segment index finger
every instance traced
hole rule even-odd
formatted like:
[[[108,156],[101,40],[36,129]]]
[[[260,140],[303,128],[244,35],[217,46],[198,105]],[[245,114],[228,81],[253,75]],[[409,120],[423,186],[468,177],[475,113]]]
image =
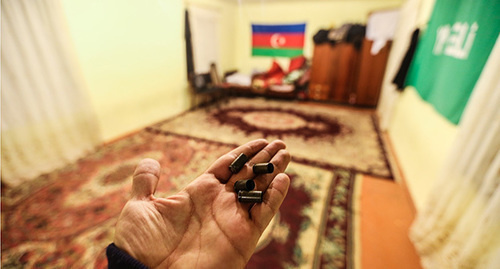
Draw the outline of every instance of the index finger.
[[[205,172],[212,174],[222,183],[226,183],[230,178],[232,174],[229,169],[229,165],[242,153],[246,155],[250,158],[261,150],[268,145],[268,141],[264,139],[259,139],[248,142],[236,148],[217,159]]]

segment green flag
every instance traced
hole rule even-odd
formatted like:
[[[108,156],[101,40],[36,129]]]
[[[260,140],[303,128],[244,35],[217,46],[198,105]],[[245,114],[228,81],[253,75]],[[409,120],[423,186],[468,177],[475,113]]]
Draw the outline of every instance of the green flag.
[[[423,99],[432,104],[436,110],[453,123],[457,124],[465,107],[469,97],[496,41],[500,31],[500,0],[436,0],[433,12],[426,30],[417,47],[416,53],[408,74],[406,84],[414,86]]]

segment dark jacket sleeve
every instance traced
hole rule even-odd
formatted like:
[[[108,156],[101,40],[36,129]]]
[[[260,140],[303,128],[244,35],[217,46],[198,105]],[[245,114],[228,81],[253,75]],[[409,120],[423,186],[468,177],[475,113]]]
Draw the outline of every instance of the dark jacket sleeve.
[[[106,249],[106,254],[108,262],[108,269],[116,269],[120,268],[127,269],[148,269],[148,267],[143,264],[129,255],[125,252],[121,250],[112,242]]]
[[[412,35],[409,47],[403,59],[400,67],[393,81],[394,84],[396,84],[398,90],[401,91],[405,88],[405,84],[407,75],[415,54],[417,45],[418,45],[420,29],[416,29],[412,34]]]

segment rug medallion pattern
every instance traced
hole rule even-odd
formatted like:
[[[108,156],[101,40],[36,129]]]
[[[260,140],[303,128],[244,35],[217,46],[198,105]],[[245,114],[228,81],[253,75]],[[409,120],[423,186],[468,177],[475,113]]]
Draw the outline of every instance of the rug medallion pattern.
[[[351,109],[342,109],[284,101],[275,101],[256,98],[234,98],[219,107],[212,107],[190,111],[178,117],[156,124],[148,129],[152,132],[177,134],[230,144],[238,145],[250,140],[264,137],[270,140],[282,139],[287,145],[294,158],[312,161],[332,167],[340,167],[384,178],[393,178],[376,123],[373,115],[364,111],[359,111]]]

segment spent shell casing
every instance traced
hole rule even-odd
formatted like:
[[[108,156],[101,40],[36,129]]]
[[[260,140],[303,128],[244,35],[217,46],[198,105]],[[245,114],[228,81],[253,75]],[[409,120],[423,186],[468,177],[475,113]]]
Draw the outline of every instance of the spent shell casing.
[[[243,168],[245,164],[248,160],[248,158],[245,154],[241,153],[230,165],[229,168],[232,173],[237,173]]]
[[[261,191],[239,191],[238,194],[238,201],[242,203],[261,203],[263,200],[263,192]]]
[[[252,191],[255,187],[255,183],[253,179],[250,179],[246,180],[239,180],[235,182],[234,186],[234,190],[237,194],[238,192],[239,191]]]
[[[274,165],[271,163],[258,163],[253,165],[253,170],[254,174],[263,174],[272,173],[274,170]]]

